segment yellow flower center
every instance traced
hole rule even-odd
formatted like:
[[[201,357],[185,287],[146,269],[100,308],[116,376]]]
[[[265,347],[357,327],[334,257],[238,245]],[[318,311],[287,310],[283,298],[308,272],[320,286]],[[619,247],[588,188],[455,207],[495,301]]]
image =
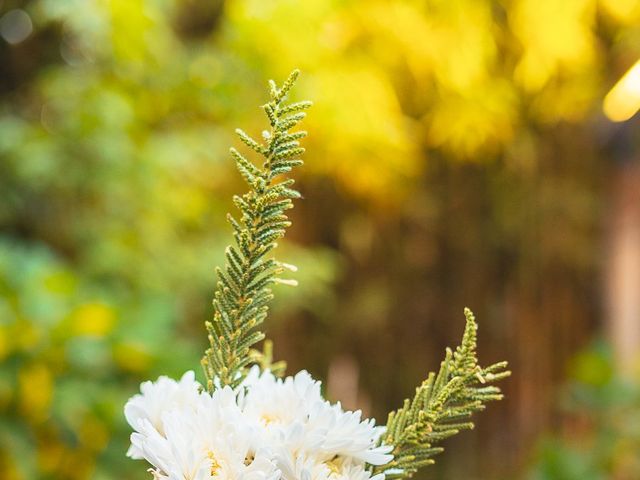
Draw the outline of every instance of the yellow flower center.
[[[337,456],[330,460],[324,463],[328,467],[332,474],[340,475],[342,466],[343,460],[343,459]]]
[[[277,416],[266,413],[265,413],[259,418],[266,424],[264,425],[269,425],[269,424],[277,421],[278,419],[278,417]]]
[[[208,451],[207,453],[207,457],[209,458],[211,462],[211,466],[210,475],[212,476],[216,476],[218,471],[221,467],[212,451]]]

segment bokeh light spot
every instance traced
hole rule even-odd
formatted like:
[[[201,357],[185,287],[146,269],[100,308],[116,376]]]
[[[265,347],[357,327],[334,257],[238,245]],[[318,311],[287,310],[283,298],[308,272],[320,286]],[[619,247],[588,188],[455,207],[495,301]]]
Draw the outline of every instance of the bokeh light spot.
[[[30,16],[23,10],[17,8],[6,13],[0,20],[0,35],[9,43],[15,45],[25,40],[33,32],[33,25]]]
[[[640,60],[638,60],[614,86],[604,99],[603,109],[606,116],[611,120],[615,122],[620,122],[628,120],[636,114],[640,108]]]

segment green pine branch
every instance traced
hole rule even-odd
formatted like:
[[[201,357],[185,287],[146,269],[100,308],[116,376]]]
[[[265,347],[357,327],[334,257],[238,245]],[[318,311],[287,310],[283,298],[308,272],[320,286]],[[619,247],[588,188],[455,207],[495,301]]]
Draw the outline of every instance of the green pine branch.
[[[293,207],[292,200],[301,196],[293,187],[294,180],[280,177],[303,163],[298,157],[305,151],[298,142],[307,135],[305,131],[290,132],[306,115],[304,111],[312,104],[307,101],[286,104],[286,99],[300,72],[295,69],[280,88],[270,80],[270,101],[262,107],[269,121],[270,130],[263,133],[264,142],[259,142],[240,129],[235,130],[242,142],[263,160],[260,167],[232,147],[230,151],[239,171],[249,187],[249,191],[241,196],[233,196],[234,203],[240,212],[240,217],[227,216],[232,226],[235,244],[226,248],[226,264],[224,269],[217,269],[218,280],[213,302],[214,310],[213,321],[206,323],[210,345],[202,360],[209,391],[219,386],[230,385],[234,387],[241,382],[249,365],[255,363],[283,368],[281,364],[271,364],[271,345],[267,344],[263,355],[252,348],[265,337],[257,328],[267,317],[269,304],[273,297],[270,286],[275,283],[295,284],[295,280],[283,280],[278,276],[287,269],[295,271],[295,267],[278,261],[270,255],[290,223],[285,211]]]
[[[507,362],[500,362],[485,368],[478,365],[476,350],[477,342],[477,325],[474,315],[469,309],[465,309],[466,325],[461,344],[455,351],[447,348],[445,358],[437,374],[432,372],[418,388],[412,400],[407,399],[401,408],[389,414],[386,430],[380,441],[385,444],[394,446],[392,463],[374,468],[374,473],[386,473],[386,479],[396,479],[409,478],[420,468],[434,463],[433,457],[444,449],[439,445],[441,441],[464,430],[472,429],[474,425],[470,419],[473,413],[483,410],[486,402],[503,399],[500,388],[488,384],[509,376],[510,372],[506,370]]]

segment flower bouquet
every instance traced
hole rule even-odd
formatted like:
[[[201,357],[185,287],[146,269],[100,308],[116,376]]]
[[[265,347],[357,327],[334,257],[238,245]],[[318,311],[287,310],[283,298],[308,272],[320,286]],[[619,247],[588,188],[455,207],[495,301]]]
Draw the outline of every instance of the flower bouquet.
[[[147,460],[152,477],[157,480],[207,480],[211,479],[274,480],[374,480],[409,478],[420,468],[433,463],[433,457],[442,450],[440,442],[462,430],[474,427],[469,418],[489,401],[501,399],[500,389],[490,384],[509,375],[504,361],[484,368],[479,365],[476,354],[477,325],[472,312],[465,308],[466,325],[460,346],[453,350],[448,349],[437,373],[430,373],[411,399],[389,414],[386,425],[377,426],[373,419],[364,419],[361,412],[345,411],[339,403],[332,404],[323,398],[320,384],[305,371],[284,378],[284,362],[273,362],[270,342],[266,341],[261,352],[254,347],[265,338],[258,328],[265,320],[273,294],[270,287],[275,283],[295,285],[296,281],[280,277],[286,271],[296,271],[295,267],[274,259],[272,253],[290,223],[285,213],[301,195],[293,188],[294,180],[283,177],[302,164],[304,131],[291,131],[302,121],[311,102],[286,103],[298,75],[295,70],[281,87],[270,81],[270,100],[263,107],[270,125],[259,142],[241,130],[236,130],[243,143],[263,159],[259,166],[232,147],[231,154],[250,190],[233,200],[241,215],[229,216],[235,243],[226,249],[226,267],[217,270],[218,280],[213,302],[214,319],[206,324],[210,346],[202,360],[205,378],[204,386],[197,382],[193,371],[185,373],[179,382],[165,377],[141,384],[141,393],[132,397],[125,406],[125,416],[133,430],[128,457]]]

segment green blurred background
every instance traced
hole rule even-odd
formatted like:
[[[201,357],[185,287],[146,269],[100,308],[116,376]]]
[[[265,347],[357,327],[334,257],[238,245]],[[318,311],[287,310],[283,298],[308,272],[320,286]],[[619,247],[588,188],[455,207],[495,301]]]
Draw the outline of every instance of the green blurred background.
[[[640,333],[640,181],[638,118],[614,124],[601,113],[604,96],[640,56],[640,1],[629,0],[0,0],[0,477],[4,479],[148,479],[145,464],[125,459],[129,433],[121,409],[143,380],[196,368],[206,343],[202,322],[210,316],[214,271],[231,236],[224,218],[242,184],[227,153],[235,126],[259,135],[265,124],[257,105],[264,103],[266,79],[283,80],[295,66],[304,71],[295,96],[316,102],[305,127],[311,133],[299,188],[305,196],[292,213],[294,224],[279,257],[299,266],[299,288],[279,287],[268,329],[277,357],[287,359],[290,372],[305,368],[324,380],[328,396],[384,421],[386,412],[399,404],[461,335],[464,305],[473,308],[480,321],[480,355],[484,364],[508,358],[515,374],[502,385],[508,397],[477,418],[477,429],[450,441],[438,464],[421,473],[420,479],[490,479],[631,480],[640,478],[640,394],[637,355]],[[636,87],[622,103],[628,107],[640,97],[640,71]]]

